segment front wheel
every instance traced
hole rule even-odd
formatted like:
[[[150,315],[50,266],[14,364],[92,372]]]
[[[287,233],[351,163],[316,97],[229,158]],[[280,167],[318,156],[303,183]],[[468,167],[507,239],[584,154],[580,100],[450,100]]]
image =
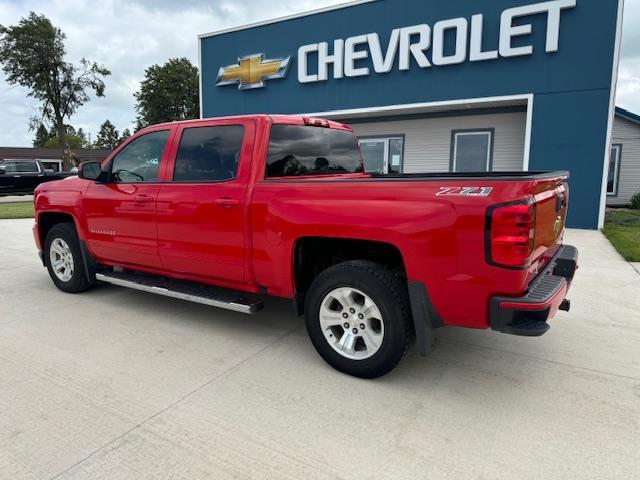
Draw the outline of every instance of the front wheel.
[[[314,346],[324,360],[339,371],[362,378],[373,378],[381,376],[392,370],[407,352],[412,338],[412,325],[407,291],[402,282],[385,267],[369,261],[349,261],[330,267],[319,275],[311,285],[305,304],[305,318],[307,330]]]
[[[70,293],[78,293],[89,289],[92,286],[87,277],[82,256],[80,249],[80,245],[74,225],[70,223],[61,223],[53,226],[46,235],[44,253],[46,265],[51,278],[56,287],[65,292]]]

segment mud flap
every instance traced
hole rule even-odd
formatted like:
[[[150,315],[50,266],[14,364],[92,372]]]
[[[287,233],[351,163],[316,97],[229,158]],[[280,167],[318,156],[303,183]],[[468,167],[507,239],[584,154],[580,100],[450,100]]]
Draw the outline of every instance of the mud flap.
[[[443,325],[442,321],[433,306],[427,292],[426,287],[422,282],[416,282],[408,280],[407,282],[413,321],[416,338],[416,346],[421,356],[425,356],[432,351],[435,340],[435,328]]]

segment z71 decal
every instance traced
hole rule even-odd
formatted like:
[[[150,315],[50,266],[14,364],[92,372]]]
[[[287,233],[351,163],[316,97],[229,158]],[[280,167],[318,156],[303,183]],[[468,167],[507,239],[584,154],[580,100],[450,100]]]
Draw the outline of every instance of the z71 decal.
[[[483,197],[488,197],[493,189],[493,187],[440,187],[440,191],[435,196],[460,196]]]

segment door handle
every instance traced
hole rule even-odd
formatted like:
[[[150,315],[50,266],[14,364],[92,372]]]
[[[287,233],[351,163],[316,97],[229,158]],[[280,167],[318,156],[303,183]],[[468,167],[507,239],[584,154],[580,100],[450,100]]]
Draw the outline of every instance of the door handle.
[[[145,194],[140,194],[135,197],[134,200],[136,202],[142,203],[149,202],[153,201],[153,197],[150,196]]]
[[[223,197],[215,200],[215,204],[220,207],[225,208],[230,208],[239,205],[240,201],[236,199],[228,197]]]

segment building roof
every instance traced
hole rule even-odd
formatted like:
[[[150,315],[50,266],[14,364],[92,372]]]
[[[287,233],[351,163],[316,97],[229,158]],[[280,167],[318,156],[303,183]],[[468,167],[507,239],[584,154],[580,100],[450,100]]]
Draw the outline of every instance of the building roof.
[[[34,148],[23,147],[0,147],[0,159],[63,159],[63,149]],[[112,151],[108,149],[72,149],[71,152],[79,158],[83,160],[104,160]]]
[[[640,125],[640,115],[631,112],[620,107],[616,107],[615,110],[616,115],[627,120]]]

